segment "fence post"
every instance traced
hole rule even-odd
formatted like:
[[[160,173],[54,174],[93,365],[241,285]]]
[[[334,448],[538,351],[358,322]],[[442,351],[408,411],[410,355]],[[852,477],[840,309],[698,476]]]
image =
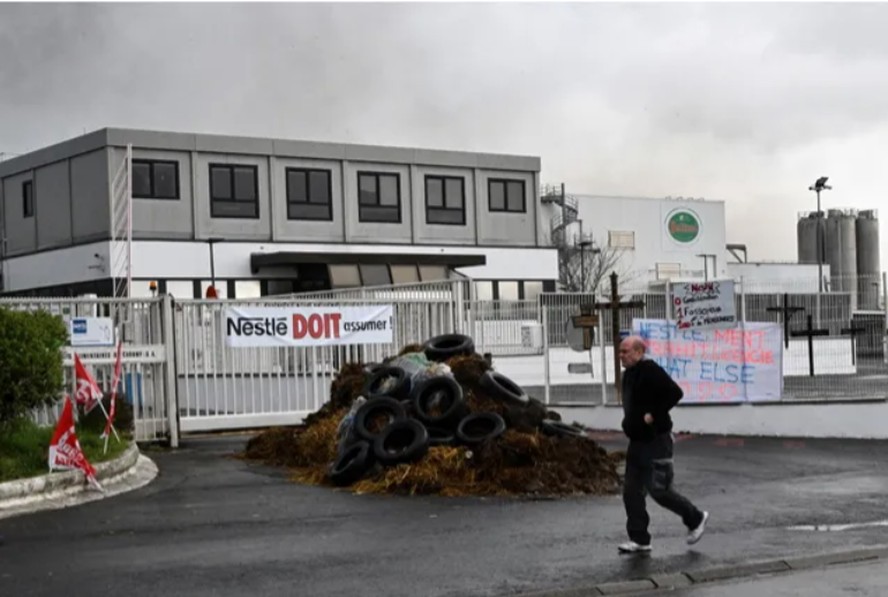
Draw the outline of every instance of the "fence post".
[[[544,398],[546,406],[550,404],[550,364],[549,353],[548,330],[548,314],[546,309],[542,309],[542,325],[544,368]]]
[[[162,309],[163,332],[166,360],[164,364],[165,388],[165,395],[171,448],[177,448],[179,444],[179,433],[178,418],[179,414],[177,388],[174,330],[173,325],[173,312],[172,297],[168,294],[164,294],[161,305]]]

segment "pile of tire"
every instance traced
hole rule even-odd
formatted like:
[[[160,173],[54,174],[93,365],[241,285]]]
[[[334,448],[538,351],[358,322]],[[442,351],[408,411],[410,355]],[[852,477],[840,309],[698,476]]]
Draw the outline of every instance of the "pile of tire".
[[[501,415],[493,412],[471,412],[466,402],[463,387],[450,375],[436,375],[414,383],[415,376],[402,367],[390,365],[371,365],[364,370],[367,378],[363,393],[366,400],[355,412],[348,435],[340,445],[338,456],[329,469],[330,480],[337,486],[348,486],[380,467],[418,461],[424,457],[431,446],[474,446],[494,440],[506,431],[506,422]],[[422,347],[428,361],[443,362],[456,356],[475,354],[475,344],[469,336],[450,334],[430,338]],[[517,385],[498,373],[488,370],[478,382],[508,399],[527,401],[527,396]]]

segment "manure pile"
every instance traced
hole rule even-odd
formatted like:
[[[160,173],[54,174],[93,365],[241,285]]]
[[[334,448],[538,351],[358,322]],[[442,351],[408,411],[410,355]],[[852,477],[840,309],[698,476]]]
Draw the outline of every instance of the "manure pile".
[[[471,337],[451,334],[432,338],[423,345],[412,345],[380,364],[344,364],[332,384],[330,400],[298,427],[272,428],[251,438],[243,457],[293,469],[293,480],[310,484],[346,487],[357,493],[432,494],[446,496],[481,495],[560,496],[578,494],[610,494],[619,490],[620,480],[617,468],[623,453],[609,453],[587,436],[584,427],[562,423],[558,414],[524,392],[519,386],[492,368],[476,351]]]

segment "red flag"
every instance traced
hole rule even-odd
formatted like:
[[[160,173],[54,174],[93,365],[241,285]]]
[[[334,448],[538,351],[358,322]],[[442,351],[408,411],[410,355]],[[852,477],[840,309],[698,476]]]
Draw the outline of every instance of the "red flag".
[[[65,404],[49,446],[49,470],[82,470],[90,483],[100,489],[102,489],[95,477],[95,471],[86,458],[77,439],[73,415],[73,404],[70,397],[65,395]]]
[[[76,388],[75,399],[77,404],[84,405],[84,411],[88,413],[99,404],[103,394],[95,380],[80,360],[79,355],[75,353],[74,357],[75,365]]]
[[[111,392],[109,411],[102,437],[109,438],[116,412],[116,401],[118,390],[118,386],[120,382],[122,362],[122,342],[119,342],[118,345]]]

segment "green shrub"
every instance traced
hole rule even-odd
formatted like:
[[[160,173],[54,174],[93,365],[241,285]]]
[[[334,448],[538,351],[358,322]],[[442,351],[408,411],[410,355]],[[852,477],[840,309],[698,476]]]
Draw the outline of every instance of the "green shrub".
[[[62,349],[68,342],[68,328],[62,319],[45,311],[25,312],[0,308],[0,426],[8,426],[13,420],[26,415],[31,410],[40,406],[51,404],[58,399],[64,388]]]

